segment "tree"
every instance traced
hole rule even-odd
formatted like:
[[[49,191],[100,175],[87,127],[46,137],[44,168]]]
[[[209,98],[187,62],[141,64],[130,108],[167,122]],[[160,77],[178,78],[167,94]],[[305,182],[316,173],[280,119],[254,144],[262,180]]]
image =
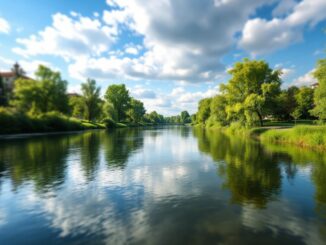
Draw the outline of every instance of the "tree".
[[[92,121],[96,119],[99,115],[101,111],[101,107],[100,102],[101,104],[100,95],[100,87],[96,87],[96,81],[88,78],[87,82],[82,84],[81,87],[84,102],[85,106],[85,118],[90,121]]]
[[[11,69],[11,70],[15,75],[16,78],[19,78],[25,76],[26,73],[17,62],[16,62]]]
[[[221,95],[216,95],[218,96],[213,97],[210,105],[210,109],[212,120],[221,124],[222,125],[226,125],[227,123],[227,117],[226,108],[227,102],[225,96]]]
[[[294,119],[295,121],[295,125],[297,121],[302,115],[302,113],[300,109],[298,108],[294,110],[291,114],[291,115]]]
[[[272,70],[266,62],[262,61],[245,59],[243,62],[236,63],[229,73],[232,77],[227,84],[221,86],[221,90],[227,101],[228,106],[226,108],[229,120],[237,120],[242,121],[245,123],[251,122],[255,119],[252,117],[257,117],[260,124],[262,126],[264,117],[275,113],[277,98],[280,93],[281,78],[280,80],[281,71],[276,70]]]
[[[297,106],[297,101],[295,97],[295,96],[299,90],[299,88],[295,86],[292,86],[287,89],[282,91],[281,92],[277,98],[277,105],[275,109],[274,117],[277,119],[286,120],[290,120],[292,116],[291,117],[291,113],[293,113]]]
[[[318,80],[318,86],[315,90],[314,95],[314,100],[315,108],[311,110],[311,114],[317,117],[321,120],[325,120],[326,118],[326,59],[323,59],[318,62],[317,67],[314,73],[314,77]]]
[[[29,111],[35,113],[45,113],[51,111],[56,111],[66,113],[68,112],[68,98],[66,93],[67,87],[67,82],[61,79],[61,76],[59,72],[55,72],[50,69],[46,67],[41,65],[38,69],[35,74],[37,80],[27,79],[22,77],[15,80],[14,93],[14,99],[11,103],[19,109],[23,111]]]
[[[0,106],[5,106],[7,105],[6,92],[6,88],[3,80],[1,76],[0,77]]]
[[[191,118],[189,113],[187,112],[189,111],[182,111],[180,115],[180,119],[181,123],[189,123],[191,122]]]
[[[36,78],[40,86],[41,92],[40,96],[41,100],[40,107],[41,112],[57,111],[65,113],[69,112],[68,111],[68,106],[67,85],[67,81],[62,80],[60,72],[56,72],[45,66],[40,65],[38,69],[35,74]]]
[[[199,101],[199,105],[197,115],[197,122],[200,123],[205,123],[205,121],[209,118],[210,114],[210,105],[212,100],[211,98],[207,98]]]
[[[41,108],[42,108],[43,104],[42,106],[44,96],[42,96],[43,91],[42,90],[40,82],[39,82],[35,80],[19,78],[19,79],[15,80],[14,94],[14,98],[11,104],[17,108],[19,110],[23,112],[33,111],[33,113],[39,113],[43,112]]]
[[[312,88],[303,86],[299,89],[295,95],[297,106],[295,110],[300,111],[295,113],[298,114],[300,113],[300,117],[306,119],[310,118],[310,110],[312,110],[314,105],[313,104],[313,97],[314,91]]]
[[[131,99],[129,92],[126,88],[124,84],[119,84],[121,85],[113,85],[109,86],[106,92],[105,97],[106,101],[111,104],[112,104],[114,108],[116,111],[117,116],[117,120],[120,121],[124,120],[126,117],[126,113],[130,107],[130,103]]]
[[[85,107],[84,98],[81,96],[75,95],[73,95],[69,97],[69,103],[70,111],[70,115],[74,117],[80,118],[80,119],[84,117],[85,113]]]
[[[146,112],[143,102],[140,101],[133,98],[131,98],[130,103],[130,108],[127,113],[128,115],[128,116],[132,122],[136,123],[141,121]]]

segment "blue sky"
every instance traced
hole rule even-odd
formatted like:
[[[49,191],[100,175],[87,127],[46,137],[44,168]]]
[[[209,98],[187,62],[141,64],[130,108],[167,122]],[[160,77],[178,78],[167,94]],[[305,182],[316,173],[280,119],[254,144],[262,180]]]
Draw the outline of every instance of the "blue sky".
[[[107,86],[113,83],[125,83],[133,96],[143,101],[148,111],[154,110],[167,115],[175,114],[183,110],[195,112],[198,100],[208,96],[212,96],[218,92],[218,85],[228,80],[227,69],[244,57],[263,59],[270,63],[271,67],[283,70],[283,86],[296,85],[300,86],[311,84],[314,80],[311,74],[317,60],[325,57],[326,41],[326,0],[157,0],[153,1],[137,0],[61,0],[51,1],[29,0],[0,0],[0,70],[8,70],[14,61],[18,61],[31,76],[39,64],[44,64],[54,69],[61,71],[63,78],[69,82],[69,92],[79,92],[80,84],[89,77],[96,79],[104,92]]]

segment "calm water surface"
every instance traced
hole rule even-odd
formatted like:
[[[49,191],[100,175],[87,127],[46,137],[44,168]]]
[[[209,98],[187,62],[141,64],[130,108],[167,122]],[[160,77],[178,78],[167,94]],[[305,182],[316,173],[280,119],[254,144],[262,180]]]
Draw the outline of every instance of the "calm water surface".
[[[220,244],[326,244],[326,154],[290,147],[260,144],[251,140],[227,136],[217,132],[181,127],[168,127],[155,129],[123,129],[110,132],[102,131],[90,131],[80,134],[42,136],[0,141],[0,244]]]

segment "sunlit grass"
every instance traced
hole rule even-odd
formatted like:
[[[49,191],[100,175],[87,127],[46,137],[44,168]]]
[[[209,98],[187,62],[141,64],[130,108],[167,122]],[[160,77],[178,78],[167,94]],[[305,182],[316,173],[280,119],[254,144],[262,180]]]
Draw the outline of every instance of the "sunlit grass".
[[[309,126],[296,126],[292,128],[284,129],[272,129],[265,132],[260,135],[261,140],[264,142],[272,142],[287,143],[301,146],[306,147],[313,147],[326,149],[326,126]]]

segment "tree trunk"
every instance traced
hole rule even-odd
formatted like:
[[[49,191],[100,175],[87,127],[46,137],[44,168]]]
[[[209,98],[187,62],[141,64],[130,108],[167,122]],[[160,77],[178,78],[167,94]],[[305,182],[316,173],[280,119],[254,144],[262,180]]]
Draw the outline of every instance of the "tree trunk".
[[[256,111],[259,118],[261,128],[263,125],[263,118],[259,111]]]

